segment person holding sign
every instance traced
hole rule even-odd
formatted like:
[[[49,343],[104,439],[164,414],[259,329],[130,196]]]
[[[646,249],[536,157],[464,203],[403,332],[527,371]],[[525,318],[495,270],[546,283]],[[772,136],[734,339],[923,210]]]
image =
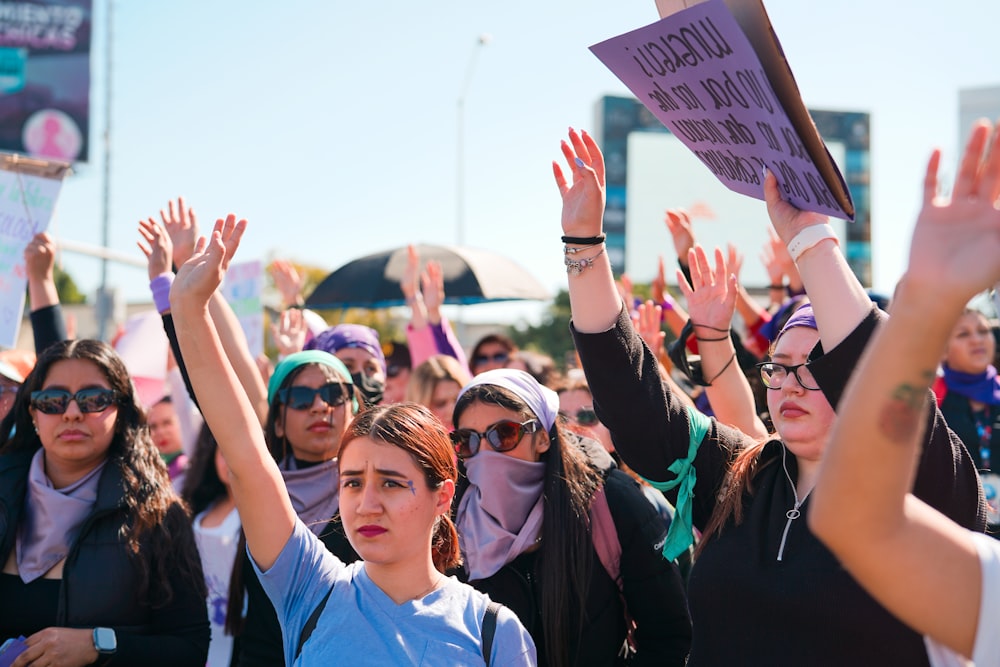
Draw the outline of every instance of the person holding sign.
[[[252,405],[225,353],[207,306],[238,246],[246,223],[231,216],[217,222],[210,240],[200,239],[191,258],[178,272],[171,291],[171,308],[181,349],[206,420],[229,467],[233,494],[243,522],[248,553],[282,624],[285,664],[456,664],[531,665],[536,660],[532,639],[509,610],[494,608],[488,597],[441,573],[459,563],[457,535],[448,516],[455,487],[456,467],[447,434],[430,412],[412,404],[376,407],[354,417],[340,444],[338,474],[330,470],[329,482],[339,486],[339,509],[347,538],[364,560],[348,565],[330,553],[294,510],[277,463],[270,454]],[[288,393],[283,400],[298,405],[336,402],[343,407],[345,395],[333,393],[338,385],[325,384]]]
[[[988,124],[980,123],[973,131],[949,198],[937,198],[939,150],[931,156],[924,184],[924,205],[914,228],[908,267],[893,297],[892,316],[877,335],[849,385],[823,461],[808,518],[809,525],[861,585],[898,618],[927,637],[934,666],[967,665],[970,657],[979,667],[1000,663],[1000,542],[964,529],[909,492],[918,477],[925,416],[933,402],[931,387],[940,355],[967,303],[975,294],[1000,282],[1000,133],[995,134],[987,154]]]
[[[621,303],[603,246],[604,166],[600,150],[591,136],[572,130],[561,148],[572,172],[569,181],[557,162],[552,167],[563,201],[562,219],[575,343],[595,398],[595,411],[611,431],[624,462],[666,494],[678,510],[663,551],[669,559],[690,545],[692,525],[703,533],[688,589],[694,629],[689,665],[757,664],[788,665],[929,664],[922,637],[902,624],[856,583],[803,521],[844,384],[882,317],[850,270],[823,215],[801,212],[780,198],[773,174],[763,179],[768,213],[797,265],[812,304],[811,312],[801,310],[785,325],[761,371],[777,436],[760,441],[683,406],[659,380],[654,357],[639,339]],[[926,413],[928,426],[913,491],[920,498],[966,528],[983,530],[984,504],[974,465],[964,447],[947,429],[938,410]],[[715,331],[693,323],[702,338],[728,338],[728,331]]]

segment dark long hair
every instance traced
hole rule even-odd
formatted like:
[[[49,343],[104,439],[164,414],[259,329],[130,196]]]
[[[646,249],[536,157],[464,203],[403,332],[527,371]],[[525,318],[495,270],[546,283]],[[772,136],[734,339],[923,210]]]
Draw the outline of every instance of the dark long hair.
[[[448,435],[439,420],[425,407],[415,403],[401,403],[374,407],[360,413],[350,424],[341,442],[341,453],[354,440],[363,437],[400,448],[408,453],[423,473],[429,489],[439,489],[445,480],[457,481],[457,471],[453,450]],[[439,516],[432,538],[432,558],[435,568],[443,573],[460,565],[461,557],[457,532],[449,512]]]
[[[215,456],[218,449],[218,445],[207,424],[203,424],[199,434],[191,460],[184,477],[184,484],[181,490],[181,496],[189,506],[192,516],[196,516],[213,505],[216,501],[228,495],[228,489],[219,476],[215,464]]]
[[[581,451],[569,444],[560,431],[557,422],[548,433],[550,447],[539,459],[546,464],[543,491],[545,498],[538,567],[545,650],[549,664],[558,667],[570,664],[570,646],[579,641],[585,618],[585,604],[588,594],[591,573],[593,548],[589,530],[589,510],[591,499],[602,481],[599,472],[590,465]],[[524,420],[538,418],[528,406],[509,390],[493,385],[485,384],[472,387],[456,403],[453,422],[457,424],[463,412],[475,402],[498,406],[516,413]],[[572,616],[567,609],[579,610]]]
[[[0,445],[0,454],[24,451],[36,452],[42,444],[33,426],[32,416],[29,410],[31,392],[42,389],[52,366],[63,360],[82,360],[95,364],[117,395],[117,414],[113,437],[107,452],[107,462],[120,472],[124,486],[122,498],[126,516],[120,529],[120,536],[141,576],[141,590],[136,593],[157,608],[167,605],[173,597],[170,573],[179,571],[183,580],[204,596],[205,585],[187,510],[174,491],[167,472],[146,425],[143,411],[124,363],[110,346],[100,341],[84,339],[53,344],[40,355],[34,368],[25,381],[10,412],[0,425],[1,438],[15,429],[14,433]]]

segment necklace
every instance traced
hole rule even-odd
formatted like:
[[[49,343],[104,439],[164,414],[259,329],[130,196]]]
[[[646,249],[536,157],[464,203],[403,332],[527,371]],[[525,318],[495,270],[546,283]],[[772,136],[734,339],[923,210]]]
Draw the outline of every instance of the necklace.
[[[439,587],[443,580],[443,578],[439,573],[431,585],[431,586],[413,598],[415,600],[421,599],[435,590]]]

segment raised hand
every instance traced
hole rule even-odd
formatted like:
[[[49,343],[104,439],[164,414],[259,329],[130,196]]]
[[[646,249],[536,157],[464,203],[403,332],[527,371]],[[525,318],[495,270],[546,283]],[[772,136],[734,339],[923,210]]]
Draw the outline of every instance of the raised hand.
[[[53,276],[56,250],[55,242],[49,234],[42,232],[34,235],[25,248],[24,253],[25,266],[28,279],[37,281],[54,280]]]
[[[636,331],[653,353],[659,358],[662,351],[665,334],[661,329],[662,307],[650,300],[640,304],[632,318]]]
[[[667,294],[664,264],[662,256],[658,256],[657,274],[650,283],[650,291],[652,300],[658,304],[662,304],[666,299]]]
[[[672,238],[678,260],[682,263],[687,261],[689,251],[695,246],[695,239],[690,218],[687,212],[682,209],[666,209],[664,221]]]
[[[247,224],[246,220],[237,220],[233,214],[229,214],[225,220],[217,220],[210,238],[199,237],[192,254],[188,261],[180,267],[172,286],[170,296],[172,310],[181,305],[195,305],[206,306],[212,295],[221,283],[229,264],[237,249]]]
[[[415,247],[412,244],[407,246],[407,264],[400,282],[400,287],[405,299],[409,302],[416,298],[420,291],[420,264],[419,255]]]
[[[277,259],[270,264],[270,273],[275,285],[282,297],[282,304],[286,308],[302,304],[303,279],[293,264],[285,260]]]
[[[736,304],[738,285],[735,275],[728,272],[726,262],[721,249],[715,248],[715,270],[711,268],[707,255],[701,245],[696,245],[689,253],[688,259],[692,283],[688,283],[682,272],[678,270],[678,285],[687,302],[688,312],[696,337],[703,338],[718,338],[730,327]]]
[[[299,352],[303,349],[307,335],[307,328],[302,310],[298,308],[290,308],[283,311],[271,327],[272,336],[279,355],[283,357]]]
[[[627,308],[631,311],[634,307],[634,286],[633,282],[627,273],[622,273],[618,280],[616,282],[618,289],[620,295]]]
[[[170,237],[163,228],[151,218],[145,221],[140,220],[138,230],[142,240],[137,241],[137,245],[147,259],[149,280],[152,280],[159,275],[172,272],[173,245]]]
[[[593,237],[601,233],[605,201],[605,167],[602,153],[593,138],[588,133],[569,128],[569,142],[562,140],[561,150],[565,158],[572,177],[572,184],[568,183],[558,162],[553,161],[552,165],[555,181],[563,200],[562,215],[562,227],[565,235],[579,237]]]
[[[914,228],[906,277],[908,283],[963,303],[976,294],[1000,281],[1000,211],[997,207],[997,199],[1000,194],[1000,133],[994,132],[990,140],[990,124],[981,121],[974,129],[965,150],[950,198],[938,197],[938,171],[941,151],[935,150],[928,163],[924,183],[923,206]]]
[[[441,317],[440,312],[445,296],[443,274],[439,261],[429,261],[421,275],[421,282],[424,302],[426,306],[429,320],[434,324],[439,324]]]
[[[199,237],[197,221],[193,208],[186,207],[183,197],[178,197],[176,207],[174,201],[169,201],[167,211],[159,210],[163,227],[170,237],[173,245],[173,264],[179,268],[193,254],[196,242]]]
[[[764,180],[764,194],[768,213],[774,228],[782,241],[786,245],[804,228],[829,222],[827,216],[815,212],[803,211],[781,198],[779,187],[776,178],[772,172],[768,171]]]

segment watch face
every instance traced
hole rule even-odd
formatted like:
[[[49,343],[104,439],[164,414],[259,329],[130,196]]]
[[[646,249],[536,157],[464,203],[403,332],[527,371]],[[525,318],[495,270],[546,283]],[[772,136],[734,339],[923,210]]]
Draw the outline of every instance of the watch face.
[[[116,636],[114,630],[107,628],[95,628],[94,633],[94,641],[95,647],[99,653],[113,653],[116,649]]]

